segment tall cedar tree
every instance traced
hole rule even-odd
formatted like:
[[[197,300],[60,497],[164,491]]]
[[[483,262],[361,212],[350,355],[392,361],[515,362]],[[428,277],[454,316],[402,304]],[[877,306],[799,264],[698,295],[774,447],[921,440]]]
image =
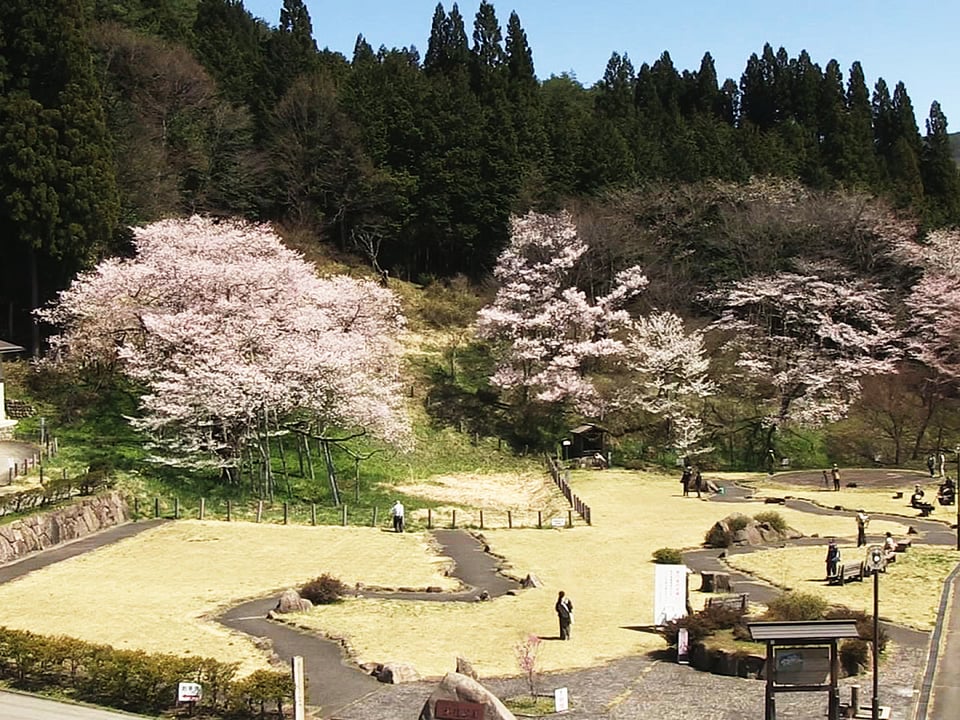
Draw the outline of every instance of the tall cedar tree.
[[[108,246],[117,223],[119,207],[113,164],[88,37],[85,4],[82,0],[5,0],[0,6],[0,216],[0,233],[9,298],[22,313],[38,306],[66,284],[77,270],[87,267]],[[11,328],[13,337],[29,343],[34,353],[40,353],[40,330],[34,323],[29,334],[24,325]]]
[[[920,165],[929,220],[935,225],[953,225],[960,221],[960,179],[953,158],[947,128],[947,120],[938,102],[934,101],[931,106],[928,120],[926,122],[926,135],[923,146]]]

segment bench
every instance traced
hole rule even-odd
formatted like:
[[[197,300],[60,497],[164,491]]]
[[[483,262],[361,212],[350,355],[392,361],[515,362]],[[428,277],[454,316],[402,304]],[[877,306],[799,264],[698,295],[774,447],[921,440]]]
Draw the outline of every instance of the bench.
[[[829,584],[834,585],[843,585],[847,582],[853,580],[862,581],[865,575],[863,562],[852,562],[850,563],[842,563],[835,574],[829,578]]]
[[[740,593],[739,594],[707,598],[706,608],[711,608],[718,607],[736,610],[745,613],[748,611],[749,603],[749,593]]]

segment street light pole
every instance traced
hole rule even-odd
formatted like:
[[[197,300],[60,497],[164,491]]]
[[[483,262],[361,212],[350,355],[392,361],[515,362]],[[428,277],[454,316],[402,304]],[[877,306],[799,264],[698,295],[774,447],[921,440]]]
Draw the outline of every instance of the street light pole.
[[[878,614],[879,580],[879,570],[874,570],[873,624],[873,638],[872,649],[873,671],[873,689],[872,712],[872,720],[879,720],[879,708],[878,691],[879,687],[878,664],[878,641],[879,637]]]
[[[957,482],[953,493],[954,503],[956,507],[956,519],[957,523],[956,540],[956,549],[960,552],[960,496],[960,469],[960,444],[955,449],[957,456]]]

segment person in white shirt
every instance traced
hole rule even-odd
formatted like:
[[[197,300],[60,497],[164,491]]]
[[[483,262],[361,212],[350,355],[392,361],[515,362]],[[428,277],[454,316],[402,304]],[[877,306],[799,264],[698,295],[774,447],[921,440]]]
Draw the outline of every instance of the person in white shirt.
[[[395,532],[403,532],[404,528],[404,507],[398,499],[391,509],[391,513],[393,521],[393,528]]]

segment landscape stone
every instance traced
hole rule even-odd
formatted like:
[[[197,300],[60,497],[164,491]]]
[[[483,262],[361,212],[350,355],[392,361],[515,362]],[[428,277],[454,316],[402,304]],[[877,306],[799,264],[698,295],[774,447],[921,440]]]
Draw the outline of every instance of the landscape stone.
[[[531,588],[538,588],[543,586],[542,582],[535,574],[529,573],[521,582],[521,587],[528,589]]]
[[[421,677],[413,666],[407,663],[391,663],[383,664],[378,666],[375,675],[376,679],[380,682],[388,684],[398,684],[418,681]]]
[[[312,602],[301,597],[295,589],[287,589],[281,595],[275,608],[276,612],[284,614],[288,613],[309,611],[313,606]]]
[[[472,664],[467,659],[458,656],[456,664],[456,673],[467,676],[475,680],[478,680],[478,675]]]
[[[447,673],[425,703],[419,716],[419,720],[435,720],[434,710],[437,700],[446,700],[475,703],[485,705],[484,720],[516,720],[515,716],[500,700],[473,678],[457,673]]]

